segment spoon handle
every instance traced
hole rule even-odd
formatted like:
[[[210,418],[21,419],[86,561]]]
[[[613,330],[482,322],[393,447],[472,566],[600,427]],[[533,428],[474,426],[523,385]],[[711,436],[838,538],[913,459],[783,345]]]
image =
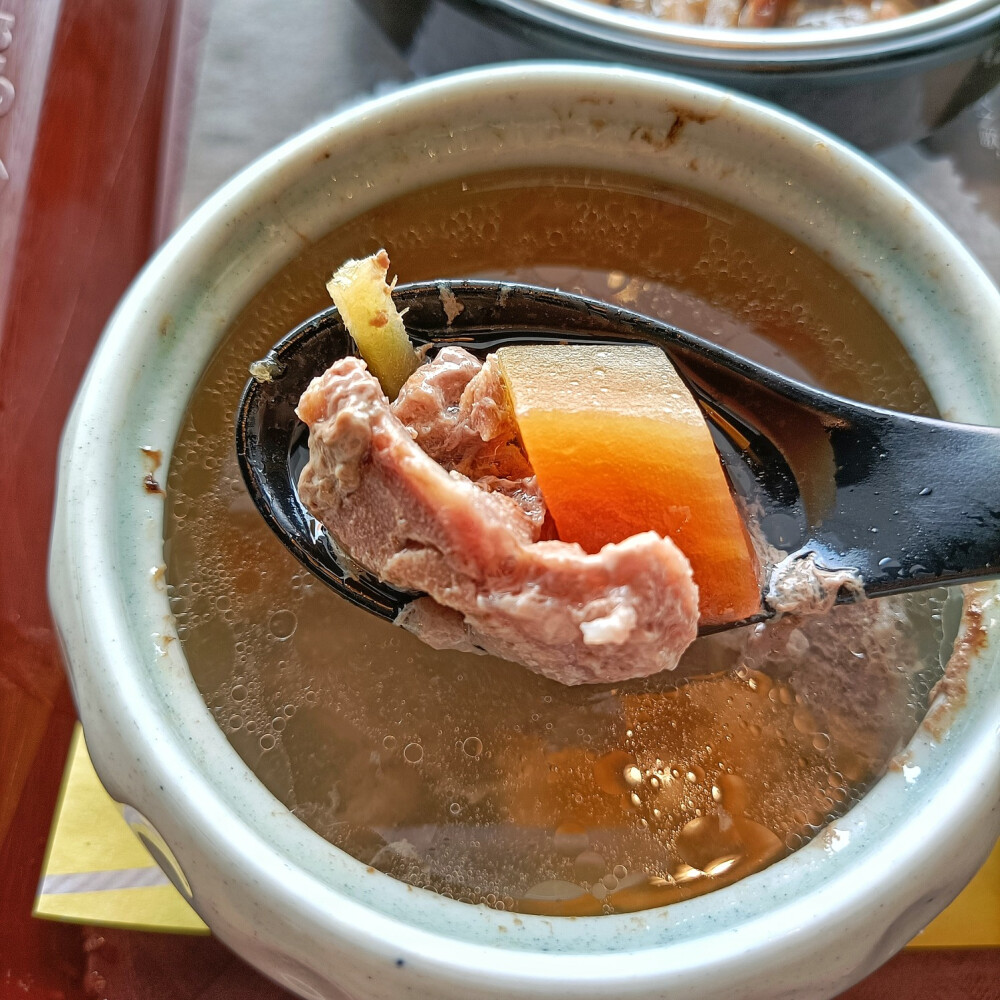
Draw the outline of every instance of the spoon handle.
[[[816,526],[813,540],[859,570],[869,596],[878,596],[942,584],[954,584],[1000,575],[1000,430],[901,414],[846,402],[839,407],[841,420],[832,419],[826,426],[835,461],[836,501],[833,511]]]
[[[857,403],[808,386],[654,319],[618,307],[550,290],[494,282],[454,281],[401,286],[393,294],[398,307],[407,308],[407,331],[418,344],[460,343],[482,353],[510,342],[646,342],[662,345],[703,406],[730,481],[753,513],[762,536],[776,549],[791,553],[812,551],[827,569],[854,569],[869,597],[1000,576],[1000,430],[913,416]],[[266,377],[248,383],[237,415],[237,454],[251,497],[284,545],[315,574],[356,605],[392,622],[414,595],[398,591],[352,565],[308,515],[298,500],[296,482],[304,460],[305,436],[293,408],[312,377],[354,348],[335,310],[327,310],[298,327],[268,353]],[[840,600],[853,600],[843,587]]]

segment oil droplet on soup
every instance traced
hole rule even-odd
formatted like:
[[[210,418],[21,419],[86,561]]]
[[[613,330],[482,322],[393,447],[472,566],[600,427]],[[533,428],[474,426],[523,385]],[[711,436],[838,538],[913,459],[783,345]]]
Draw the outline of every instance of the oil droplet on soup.
[[[303,570],[274,538],[246,495],[233,455],[233,417],[249,364],[296,324],[328,305],[323,284],[340,261],[386,247],[403,282],[446,277],[500,277],[558,286],[657,315],[772,366],[845,395],[904,410],[934,412],[926,389],[890,329],[847,281],[803,245],[746,213],[706,197],[613,173],[541,170],[470,177],[412,193],[352,220],[306,251],[269,282],[236,321],[194,394],[170,464],[165,545],[171,601],[187,661],[208,705],[235,748],[264,784],[308,825],[366,864],[457,899],[507,909],[552,914],[596,914],[640,909],[711,891],[766,866],[796,848],[857,801],[914,731],[952,643],[960,595],[942,591],[837,609],[830,617],[776,623],[700,639],[676,672],[621,685],[564,688],[509,662],[429,649],[407,633],[355,609]]]

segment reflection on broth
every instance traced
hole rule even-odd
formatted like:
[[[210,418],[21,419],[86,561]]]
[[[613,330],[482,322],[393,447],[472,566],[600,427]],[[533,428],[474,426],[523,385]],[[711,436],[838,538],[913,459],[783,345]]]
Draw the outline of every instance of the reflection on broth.
[[[170,594],[185,654],[208,706],[241,756],[273,793],[316,831],[364,862],[404,880],[469,902],[548,914],[596,914],[655,906],[718,888],[767,865],[804,843],[860,796],[914,731],[953,638],[942,625],[946,591],[836,609],[828,618],[783,621],[697,640],[676,672],[619,685],[566,688],[504,660],[431,650],[409,634],[355,609],[301,569],[264,524],[246,494],[233,455],[232,422],[249,363],[294,325],[328,305],[324,285],[334,264],[386,245],[397,271],[413,281],[439,277],[505,277],[562,287],[646,311],[836,392],[897,408],[931,413],[929,396],[890,330],[857,291],[808,249],[743,212],[703,197],[623,176],[579,171],[536,171],[467,178],[415,193],[356,218],[302,254],[258,294],[234,325],[195,393],[170,464],[166,542]],[[709,674],[684,682],[684,672]]]

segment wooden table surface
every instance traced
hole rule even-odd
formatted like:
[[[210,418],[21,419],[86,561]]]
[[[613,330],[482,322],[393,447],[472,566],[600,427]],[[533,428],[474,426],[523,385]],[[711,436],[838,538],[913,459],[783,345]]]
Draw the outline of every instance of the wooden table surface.
[[[204,0],[62,0],[0,0],[0,39],[13,22],[0,70],[17,89],[13,111],[5,114],[0,90],[0,357],[0,634],[0,998],[100,998],[111,1000],[223,1000],[288,996],[212,939],[86,928],[33,920],[30,914],[74,714],[45,598],[45,566],[54,484],[53,458],[66,412],[102,326],[130,279],[177,220],[223,179],[266,148],[353,97],[426,71],[436,31],[457,14],[435,2],[406,57],[351,0],[217,0],[209,18]],[[996,277],[1000,272],[1000,96],[996,94],[924,145],[890,151],[881,158],[950,221]],[[1000,950],[905,952],[843,996],[852,1000],[1000,999]],[[191,156],[182,156],[189,131]]]

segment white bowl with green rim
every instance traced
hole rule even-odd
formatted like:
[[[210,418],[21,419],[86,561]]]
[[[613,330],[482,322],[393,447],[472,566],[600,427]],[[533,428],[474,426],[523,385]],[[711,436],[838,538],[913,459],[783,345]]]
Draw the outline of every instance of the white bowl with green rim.
[[[423,83],[350,110],[308,130],[257,161],[208,200],[147,265],[109,323],[75,403],[63,440],[50,569],[51,599],[93,761],[112,795],[138,812],[170,848],[167,871],[218,937],[268,975],[304,997],[467,999],[473,997],[824,997],[844,989],[889,957],[955,896],[985,858],[1000,829],[1000,668],[996,653],[998,588],[980,587],[959,637],[962,697],[941,695],[908,747],[906,770],[890,770],[835,829],[764,871],[708,895],[638,914],[564,919],[512,914],[455,901],[393,880],[334,848],[279,804],[245,765],[209,714],[184,658],[163,585],[163,496],[144,488],[149,448],[161,451],[164,471],[191,395],[211,356],[244,304],[303,247],[374,204],[437,181],[485,170],[559,164],[623,170],[706,192],[754,212],[821,253],[850,278],[891,323],[946,416],[1000,425],[1000,292],[946,228],[875,164],[788,114],[718,89],[652,73],[554,62],[477,70]]]

